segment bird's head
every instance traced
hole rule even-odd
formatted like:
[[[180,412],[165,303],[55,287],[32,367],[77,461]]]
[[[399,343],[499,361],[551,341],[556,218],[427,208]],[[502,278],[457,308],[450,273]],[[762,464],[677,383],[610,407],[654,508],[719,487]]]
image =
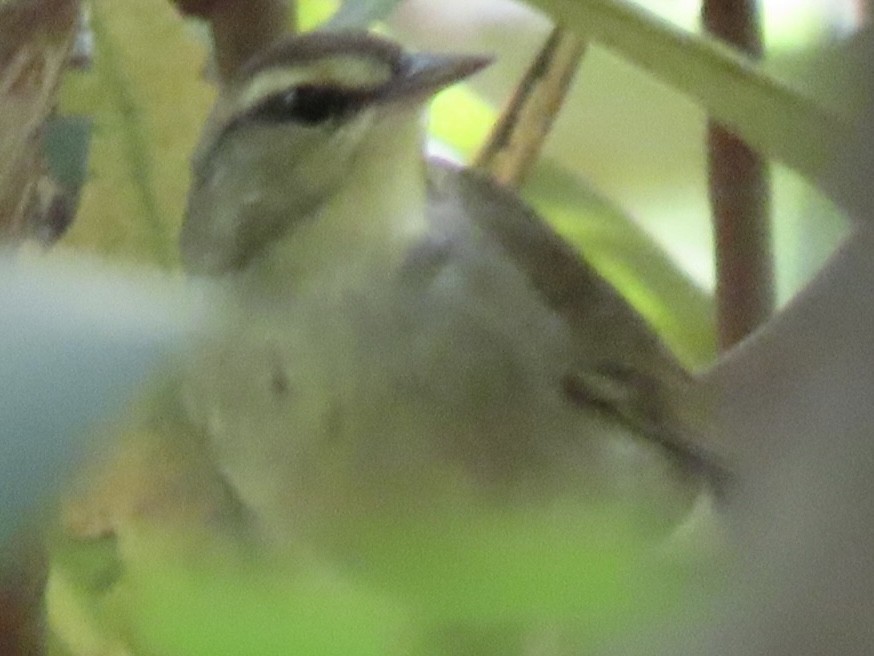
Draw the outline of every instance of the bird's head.
[[[390,41],[365,33],[312,33],[282,40],[247,63],[222,91],[193,160],[194,178],[181,240],[183,262],[190,272],[213,274],[242,269],[270,243],[294,231],[359,179],[358,196],[379,194],[403,184],[397,178],[398,168],[422,159],[421,111],[437,91],[483,68],[490,60],[480,57],[408,53]],[[359,198],[362,208],[368,207],[367,199]],[[420,167],[415,174],[424,177]]]

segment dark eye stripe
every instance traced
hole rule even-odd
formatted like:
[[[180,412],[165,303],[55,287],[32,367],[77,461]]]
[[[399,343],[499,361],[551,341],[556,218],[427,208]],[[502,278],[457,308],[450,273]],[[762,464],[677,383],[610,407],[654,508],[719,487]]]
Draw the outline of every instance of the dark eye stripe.
[[[356,92],[338,87],[328,86],[302,85],[271,95],[249,111],[249,118],[257,121],[270,122],[293,122],[309,125],[316,125],[332,119],[344,117],[356,111],[361,105],[361,96]]]

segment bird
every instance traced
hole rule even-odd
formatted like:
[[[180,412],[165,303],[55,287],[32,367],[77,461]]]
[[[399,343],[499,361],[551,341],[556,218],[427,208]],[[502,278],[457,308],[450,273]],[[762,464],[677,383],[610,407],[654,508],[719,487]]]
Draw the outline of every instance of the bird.
[[[628,302],[519,198],[483,173],[425,157],[426,109],[434,93],[485,68],[488,57],[410,52],[384,37],[364,32],[314,32],[282,39],[252,58],[222,88],[192,160],[192,184],[180,238],[181,260],[190,277],[206,279],[217,289],[214,327],[142,402],[121,455],[88,477],[61,514],[66,531],[80,539],[114,539],[123,562],[129,517],[214,529],[239,542],[281,553],[292,545],[316,545],[342,562],[357,563],[360,544],[347,533],[364,518],[417,518],[498,508],[549,508],[560,502],[617,504],[646,535],[668,536],[703,494],[720,495],[730,477],[720,459],[698,447],[695,432],[705,430],[708,414],[698,384]],[[49,601],[64,598],[61,572],[49,576]],[[69,642],[74,630],[55,620],[54,632]]]

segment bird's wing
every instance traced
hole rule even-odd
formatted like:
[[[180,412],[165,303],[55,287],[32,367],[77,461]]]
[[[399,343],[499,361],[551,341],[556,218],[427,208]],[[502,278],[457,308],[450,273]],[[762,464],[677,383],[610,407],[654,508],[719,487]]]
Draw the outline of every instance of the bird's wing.
[[[727,473],[717,460],[697,444],[696,435],[705,430],[709,415],[699,381],[682,366],[637,311],[529,207],[511,191],[499,186],[483,173],[432,160],[429,167],[429,214],[440,243],[451,243],[452,235],[473,229],[498,246],[526,278],[543,305],[560,317],[571,337],[572,349],[560,384],[571,403],[600,408],[661,445],[687,467],[724,483]]]

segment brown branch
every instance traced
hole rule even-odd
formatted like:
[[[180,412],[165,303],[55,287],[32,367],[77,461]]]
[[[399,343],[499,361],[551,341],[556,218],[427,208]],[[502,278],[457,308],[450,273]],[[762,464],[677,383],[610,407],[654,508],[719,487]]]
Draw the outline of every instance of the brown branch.
[[[708,125],[709,192],[716,244],[718,341],[721,350],[728,349],[742,339],[768,318],[774,308],[774,284],[770,210],[770,184],[767,164],[740,139],[720,125],[712,121]],[[705,0],[702,10],[703,23],[710,33],[756,56],[761,56],[762,50],[755,0]]]
[[[214,43],[215,59],[220,77],[223,82],[229,80],[246,60],[286,33],[289,24],[288,15],[294,16],[294,3],[290,0],[173,0],[182,13],[197,16],[206,20],[210,23]]]
[[[35,656],[43,654],[44,630],[41,619],[44,586],[48,571],[45,548],[38,528],[32,524],[24,527],[5,544],[0,544],[0,654],[7,656]]]
[[[518,85],[482,150],[475,159],[474,166],[488,172],[501,183],[511,187],[518,188],[536,161],[553,123],[565,99],[571,82],[578,68],[585,50],[584,43],[569,31],[556,27]]]
[[[79,5],[78,0],[22,0],[0,5],[0,154],[0,240],[18,240],[33,235],[44,217],[40,210],[47,169],[43,152],[43,133],[46,120],[55,108],[56,94],[71,51],[76,33]]]

